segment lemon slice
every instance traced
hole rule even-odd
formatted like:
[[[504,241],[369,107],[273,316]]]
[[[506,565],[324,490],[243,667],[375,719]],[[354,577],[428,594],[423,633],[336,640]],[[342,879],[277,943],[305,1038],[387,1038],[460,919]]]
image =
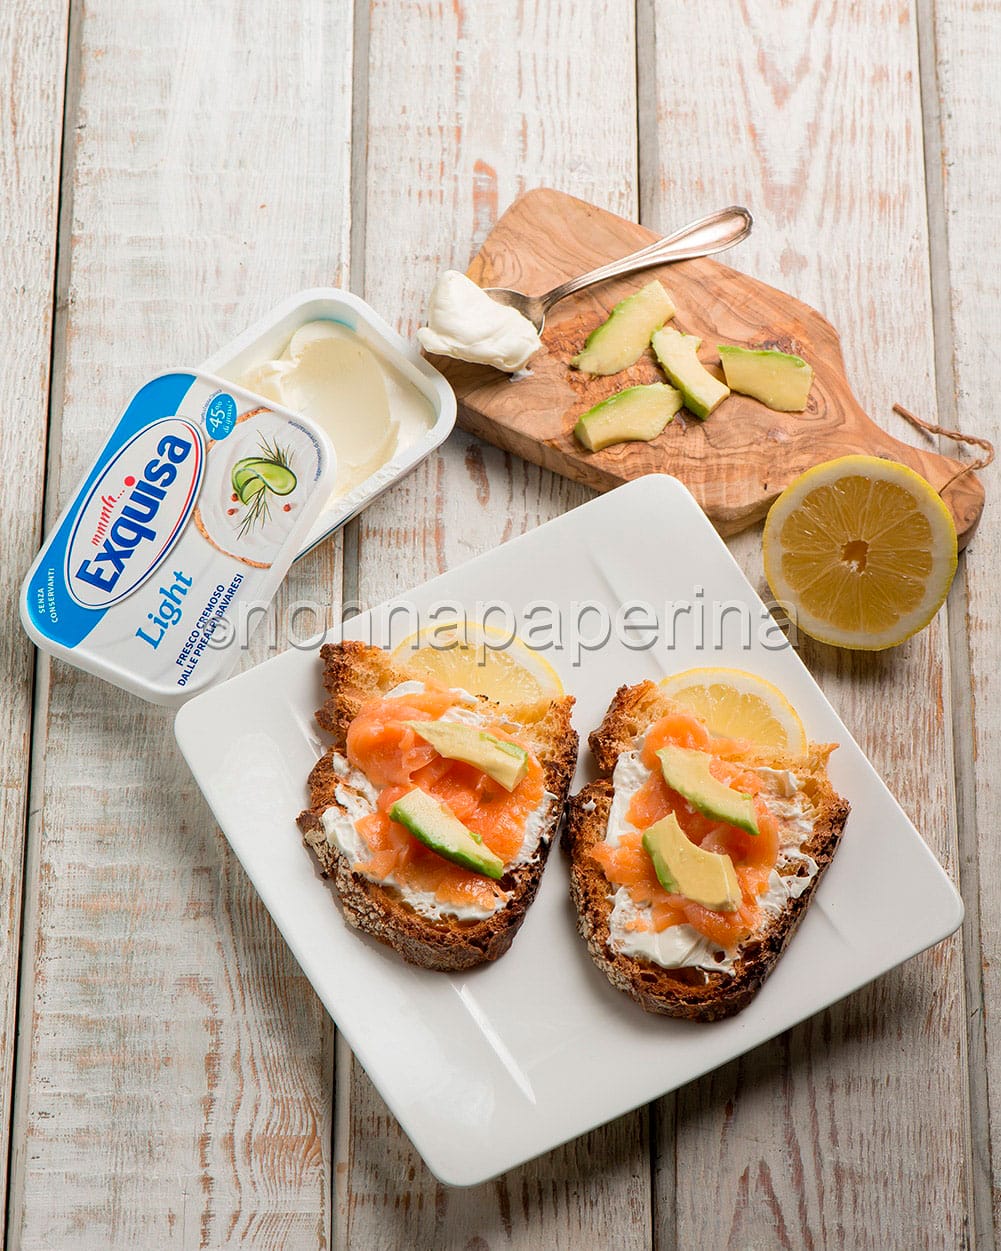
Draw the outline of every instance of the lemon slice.
[[[391,657],[393,663],[416,679],[432,678],[451,688],[459,688],[513,707],[512,713],[523,721],[536,720],[543,715],[552,700],[565,694],[562,683],[550,663],[519,639],[501,630],[472,621],[457,621],[426,627],[410,636],[395,648]]]
[[[660,685],[666,695],[692,712],[714,733],[721,736],[746,739],[760,745],[799,754],[807,750],[807,736],[797,712],[778,688],[759,676],[742,670],[720,667],[705,667],[690,669],[663,679]]]
[[[788,607],[797,627],[820,641],[847,648],[879,650],[899,644],[927,625],[946,597],[957,563],[957,537],[951,514],[928,482],[900,463],[857,454],[830,461],[806,471],[785,489],[772,506],[763,531],[765,575],[776,598]]]

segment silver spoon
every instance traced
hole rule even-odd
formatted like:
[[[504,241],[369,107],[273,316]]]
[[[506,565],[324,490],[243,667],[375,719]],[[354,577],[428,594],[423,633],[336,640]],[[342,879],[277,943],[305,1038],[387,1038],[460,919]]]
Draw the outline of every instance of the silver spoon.
[[[739,206],[731,206],[687,225],[641,250],[569,280],[540,296],[530,296],[514,290],[502,288],[483,289],[495,302],[514,308],[535,325],[541,335],[547,313],[557,303],[571,294],[596,283],[658,265],[715,254],[730,248],[744,240],[751,231],[753,220],[749,210]]]

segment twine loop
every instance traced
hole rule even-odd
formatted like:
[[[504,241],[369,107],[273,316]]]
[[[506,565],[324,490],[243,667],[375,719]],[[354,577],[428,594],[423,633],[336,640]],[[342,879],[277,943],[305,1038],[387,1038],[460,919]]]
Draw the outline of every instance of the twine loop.
[[[960,478],[970,472],[984,468],[995,459],[995,446],[987,439],[953,430],[949,430],[920,418],[898,403],[894,403],[892,410],[901,416],[915,427],[929,434],[939,435],[961,444],[978,447],[986,454],[982,457],[971,461],[956,472],[938,491],[940,498],[948,488]]]

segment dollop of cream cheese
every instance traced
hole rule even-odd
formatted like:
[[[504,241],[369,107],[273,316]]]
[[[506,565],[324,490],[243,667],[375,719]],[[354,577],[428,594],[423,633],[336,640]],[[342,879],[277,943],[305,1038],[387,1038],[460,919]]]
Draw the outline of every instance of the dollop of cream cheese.
[[[766,781],[770,781],[774,787],[778,795],[788,798],[795,796],[799,789],[799,781],[790,769],[779,770],[766,766],[756,766],[750,770]]]
[[[336,846],[352,865],[365,862],[372,852],[354,825],[359,819],[376,811],[378,793],[363,773],[352,765],[343,754],[335,751],[331,757],[332,768],[341,780],[335,789],[336,805],[326,808],[321,821],[328,844]],[[439,902],[431,892],[417,890],[391,880],[391,884],[417,913],[432,919],[449,916],[462,920],[484,920],[506,904],[500,899],[493,909],[485,909],[475,904],[461,905]],[[516,867],[535,859],[557,797],[547,791],[527,817],[521,846],[510,867]],[[442,719],[472,724],[486,724],[490,718],[478,711],[479,701],[467,692],[456,689],[460,702],[442,714]],[[390,698],[421,693],[427,689],[420,681],[407,681],[391,689],[385,697]]]
[[[642,919],[645,909],[635,904],[625,887],[618,887],[613,894],[609,926],[609,946],[629,957],[647,959],[666,968],[692,967],[708,971],[732,973],[738,951],[721,948],[685,922],[660,931],[629,928],[630,924]],[[789,899],[799,897],[819,870],[815,860],[799,849],[814,828],[799,781],[792,772],[759,767],[754,770],[778,793],[769,795],[769,808],[780,821],[780,852],[777,865],[770,875],[766,892],[758,900],[765,913],[780,914]],[[613,796],[607,824],[606,843],[617,846],[622,833],[636,829],[625,817],[633,797],[651,775],[641,759],[642,738],[635,749],[620,754],[613,775]],[[780,874],[777,869],[795,863],[800,866],[795,874]]]
[[[417,330],[419,341],[426,351],[470,362],[485,364],[506,372],[520,371],[542,344],[533,324],[516,309],[498,304],[464,274],[449,269],[439,277],[431,297],[427,327]]]

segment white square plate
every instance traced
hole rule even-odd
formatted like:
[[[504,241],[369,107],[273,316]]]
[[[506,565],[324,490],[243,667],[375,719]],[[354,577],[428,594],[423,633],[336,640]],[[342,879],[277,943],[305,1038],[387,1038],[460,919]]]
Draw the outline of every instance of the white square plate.
[[[577,701],[574,720],[584,743],[617,686],[707,663],[752,669],[781,686],[801,713],[811,739],[841,743],[831,762],[832,781],[854,807],[841,847],[789,951],[750,1007],[732,1020],[705,1025],[648,1016],[597,971],[575,931],[564,858],[554,849],[538,896],[508,954],[495,964],[452,976],[406,966],[392,951],[350,929],[301,841],[293,819],[305,804],[305,777],[325,746],[311,716],[323,699],[316,651],[292,650],[193,699],[176,716],[177,740],[217,819],[312,984],[371,1078],[433,1172],[444,1182],[466,1186],[485,1180],[705,1073],[815,1013],[953,932],[962,921],[962,900],[791,648],[779,645],[760,601],[685,487],[670,477],[652,475],[605,495],[414,591],[402,601],[425,613],[442,600],[457,601],[473,617],[478,602],[508,600],[517,615],[538,600],[556,605],[572,623],[588,600],[614,613],[631,599],[650,603],[677,628],[672,647],[668,628],[647,651],[637,646],[648,637],[619,632],[575,666],[568,640],[548,657]],[[384,641],[391,604],[349,621],[345,635]],[[743,605],[743,621],[753,623],[748,647],[738,608],[715,630],[713,605]],[[585,610],[581,633],[593,640],[601,623],[598,609]],[[585,750],[575,785],[591,774]]]

